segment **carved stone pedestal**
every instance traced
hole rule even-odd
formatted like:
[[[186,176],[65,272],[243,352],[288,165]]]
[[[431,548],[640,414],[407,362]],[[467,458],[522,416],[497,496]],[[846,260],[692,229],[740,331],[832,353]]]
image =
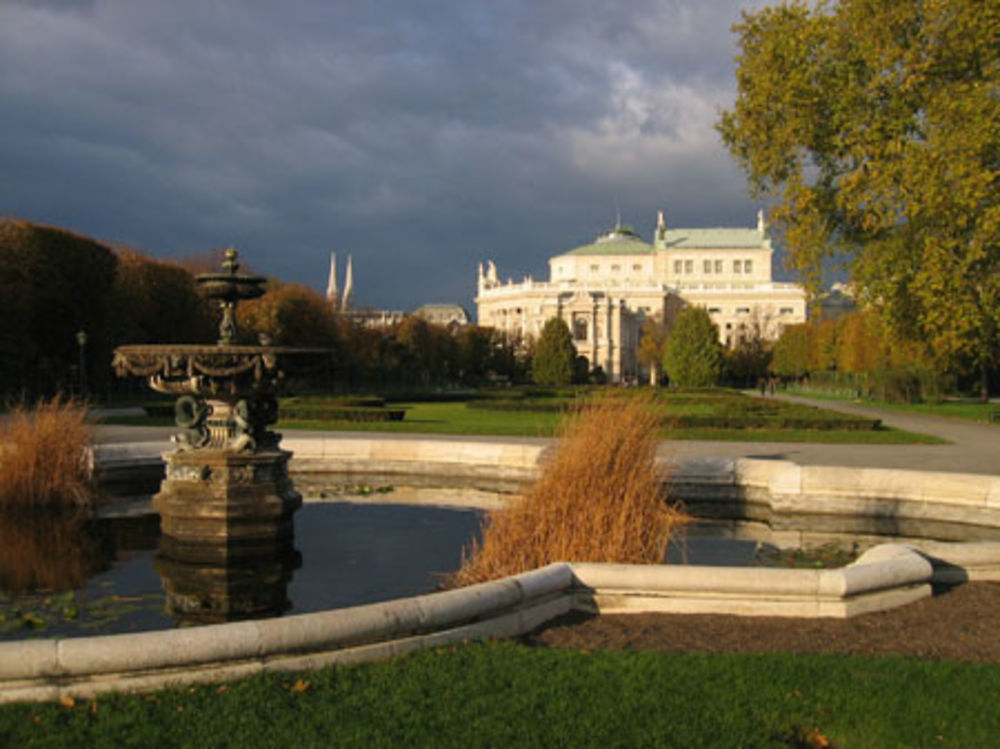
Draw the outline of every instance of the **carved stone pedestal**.
[[[278,449],[268,449],[255,452],[238,452],[222,449],[178,450],[165,455],[166,476],[157,495],[153,498],[153,507],[160,514],[163,539],[162,551],[171,557],[189,561],[216,562],[282,552],[290,547],[293,531],[293,514],[302,504],[301,496],[294,488],[288,476],[287,462],[292,453]]]

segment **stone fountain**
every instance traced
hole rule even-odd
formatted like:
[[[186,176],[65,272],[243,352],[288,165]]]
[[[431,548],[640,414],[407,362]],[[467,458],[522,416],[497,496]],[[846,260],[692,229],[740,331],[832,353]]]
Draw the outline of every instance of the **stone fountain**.
[[[113,366],[118,376],[144,376],[154,391],[177,396],[174,419],[181,430],[171,438],[175,449],[165,454],[165,477],[152,502],[161,519],[161,552],[157,564],[168,592],[168,605],[179,612],[209,612],[223,616],[251,614],[265,604],[273,610],[291,573],[273,569],[292,554],[293,515],[303,502],[288,476],[289,451],[279,448],[281,435],[269,429],[278,419],[278,389],[290,366],[301,368],[331,356],[329,350],[256,345],[238,345],[235,312],[237,302],[262,296],[264,277],[240,274],[236,249],[228,249],[220,273],[201,274],[195,279],[206,295],[220,303],[222,314],[217,345],[127,345],[115,349]],[[261,592],[257,585],[262,579],[278,580],[282,591]]]

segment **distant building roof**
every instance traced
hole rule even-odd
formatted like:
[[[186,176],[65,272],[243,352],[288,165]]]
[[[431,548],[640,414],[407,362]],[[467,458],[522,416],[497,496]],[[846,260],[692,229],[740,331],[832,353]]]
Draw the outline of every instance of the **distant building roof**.
[[[457,304],[425,304],[415,310],[413,314],[429,322],[437,324],[449,324],[453,322],[462,325],[468,324],[469,320],[468,314],[464,308]]]
[[[767,239],[765,234],[758,229],[748,228],[704,228],[700,229],[669,229],[664,231],[662,235],[661,246],[670,249],[745,249],[766,247]]]
[[[594,243],[577,247],[563,254],[570,255],[635,255],[650,254],[654,252],[653,246],[643,241],[640,236],[629,227],[620,225],[596,238]]]

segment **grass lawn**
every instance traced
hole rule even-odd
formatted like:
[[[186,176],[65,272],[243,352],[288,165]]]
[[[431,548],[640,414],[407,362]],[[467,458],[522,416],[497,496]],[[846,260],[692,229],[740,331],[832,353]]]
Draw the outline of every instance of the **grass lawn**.
[[[1000,747],[997,704],[1000,693],[1000,666],[885,658],[802,655],[731,655],[582,652],[533,648],[505,641],[422,652],[384,662],[299,674],[262,676],[224,685],[208,685],[137,696],[110,695],[72,705],[26,704],[0,706],[0,742],[6,747],[293,747],[588,747],[812,747],[832,745],[838,747]]]
[[[944,401],[940,403],[903,404],[872,400],[856,400],[850,397],[809,390],[787,389],[787,394],[819,400],[838,401],[905,412],[987,423],[996,423],[991,418],[993,414],[1000,414],[1000,403],[985,403],[972,399],[960,399]]]
[[[324,431],[341,431],[549,437],[556,434],[562,415],[557,413],[469,409],[464,402],[412,402],[392,405],[407,409],[404,421],[361,422],[318,420],[282,420],[276,428],[287,430],[302,429]],[[752,429],[699,428],[661,429],[662,439],[767,442],[801,442],[851,444],[940,444],[944,441],[934,437],[888,428],[868,431],[831,429],[821,430],[762,428]],[[173,420],[125,416],[105,419],[109,424],[172,426]],[[705,413],[708,406],[700,405],[680,405],[674,413]]]

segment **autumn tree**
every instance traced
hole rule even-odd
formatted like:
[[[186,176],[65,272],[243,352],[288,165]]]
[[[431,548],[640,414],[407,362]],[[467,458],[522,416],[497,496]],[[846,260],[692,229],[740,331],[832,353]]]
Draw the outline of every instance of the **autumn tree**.
[[[853,374],[868,373],[879,367],[883,360],[882,349],[877,319],[870,312],[856,311],[842,318],[837,350],[837,371]]]
[[[667,342],[663,362],[666,373],[673,384],[683,387],[707,387],[717,384],[723,372],[724,362],[723,348],[719,340],[719,331],[708,312],[702,307],[691,306],[681,310],[675,319]]]
[[[287,346],[336,347],[339,338],[335,315],[324,297],[313,289],[300,284],[285,283],[272,279],[267,282],[267,292],[264,296],[242,302],[237,309],[237,321],[242,335],[250,342],[257,342],[262,334],[275,344]]]
[[[807,358],[806,367],[807,371],[815,373],[837,370],[839,336],[841,324],[839,320],[823,320],[809,323],[806,327],[807,333]]]
[[[123,248],[117,251],[117,267],[111,295],[111,306],[117,312],[110,321],[110,334],[115,344],[166,343],[213,343],[218,336],[218,311],[212,303],[199,293],[194,277],[189,271],[172,262],[153,259],[134,249]]]
[[[790,378],[800,378],[808,372],[809,344],[808,323],[785,326],[774,346],[771,367],[773,372],[780,376]]]
[[[758,380],[768,374],[771,361],[771,345],[766,333],[770,320],[755,309],[746,323],[742,324],[732,346],[726,353],[726,363],[729,377],[740,384],[754,386]]]
[[[128,312],[108,304],[118,262],[109,247],[87,237],[55,227],[11,219],[0,219],[0,299],[3,303],[4,319],[0,329],[0,393],[36,396],[67,388],[79,360],[78,330],[88,334],[85,360],[91,384],[97,379],[106,381],[112,344],[108,332],[108,319]]]
[[[747,173],[754,192],[779,198],[770,218],[782,233],[793,264],[816,291],[826,257],[839,257],[849,265],[852,282],[894,338],[922,343],[942,367],[971,368],[980,373],[984,397],[988,372],[996,366],[1000,352],[1000,95],[1000,3],[977,0],[831,0],[814,4],[788,3],[745,14],[739,26],[738,99],[718,124],[725,143]]]
[[[541,385],[563,385],[570,384],[573,378],[576,350],[567,324],[561,318],[551,318],[545,323],[535,345],[532,363],[532,378],[535,383]]]
[[[651,384],[658,384],[668,336],[668,331],[662,319],[658,316],[645,319],[641,327],[638,351],[638,358],[641,363],[649,367],[651,372]]]

